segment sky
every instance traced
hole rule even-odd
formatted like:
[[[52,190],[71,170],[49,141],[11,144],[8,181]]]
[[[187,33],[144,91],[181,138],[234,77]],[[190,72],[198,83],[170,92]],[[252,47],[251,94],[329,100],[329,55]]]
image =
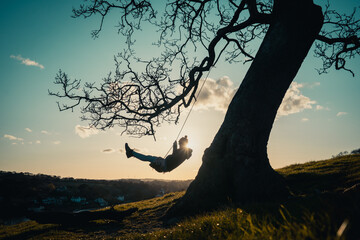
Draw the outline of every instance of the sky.
[[[71,18],[72,7],[77,7],[82,1],[68,0],[2,0],[0,15],[1,30],[0,47],[0,170],[7,171],[38,173],[68,177],[98,179],[145,178],[168,179],[194,179],[201,164],[203,152],[211,143],[224,118],[227,106],[243,78],[249,65],[220,62],[210,73],[203,90],[182,132],[189,137],[189,145],[193,150],[193,156],[172,172],[164,174],[158,173],[146,164],[133,158],[127,159],[124,152],[124,145],[127,141],[130,146],[145,154],[160,156],[164,156],[171,146],[176,137],[185,118],[184,114],[178,125],[164,125],[157,129],[156,142],[150,137],[136,138],[120,134],[123,129],[116,127],[106,131],[87,129],[88,123],[80,120],[79,110],[60,112],[56,103],[57,99],[48,95],[48,89],[57,89],[53,83],[59,69],[65,71],[70,77],[98,83],[114,68],[113,57],[125,47],[124,39],[117,34],[113,15],[107,20],[98,39],[92,39],[90,33],[99,26],[99,18],[79,19]],[[348,63],[355,73],[355,77],[346,72],[332,70],[327,74],[319,75],[315,69],[322,63],[310,52],[288,91],[280,108],[269,139],[268,152],[270,163],[275,169],[292,164],[325,159],[345,150],[350,151],[360,147],[360,78],[360,57]],[[155,32],[146,28],[137,35],[137,53],[143,57],[151,57],[157,51],[151,44],[156,38]],[[355,0],[333,2],[340,11],[351,12],[356,4]]]

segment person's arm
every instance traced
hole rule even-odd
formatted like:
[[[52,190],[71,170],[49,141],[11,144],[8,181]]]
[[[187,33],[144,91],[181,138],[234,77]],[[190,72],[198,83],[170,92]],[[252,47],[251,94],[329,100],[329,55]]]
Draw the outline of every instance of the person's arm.
[[[177,141],[174,141],[173,146],[173,155],[177,149]]]

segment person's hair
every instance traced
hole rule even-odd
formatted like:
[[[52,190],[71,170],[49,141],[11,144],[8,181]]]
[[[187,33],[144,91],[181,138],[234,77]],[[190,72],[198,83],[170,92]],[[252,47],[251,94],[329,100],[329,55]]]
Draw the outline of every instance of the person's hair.
[[[185,145],[188,143],[188,139],[186,134],[184,138],[183,136],[179,141],[179,144],[180,146]]]

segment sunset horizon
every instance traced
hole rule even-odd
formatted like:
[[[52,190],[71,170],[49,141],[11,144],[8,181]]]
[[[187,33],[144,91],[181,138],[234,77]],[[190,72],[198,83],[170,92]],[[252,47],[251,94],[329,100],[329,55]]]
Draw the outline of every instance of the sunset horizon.
[[[48,91],[59,91],[53,82],[59,69],[67,73],[71,79],[80,79],[84,82],[93,82],[98,86],[102,80],[115,70],[114,56],[124,48],[126,39],[120,36],[114,26],[116,14],[110,15],[97,39],[92,39],[90,33],[99,26],[99,18],[71,18],[73,7],[77,7],[82,1],[38,1],[32,2],[18,0],[5,1],[0,20],[4,24],[0,62],[2,67],[0,91],[1,104],[0,131],[0,170],[7,171],[38,173],[66,177],[97,179],[168,179],[175,180],[194,179],[201,165],[204,151],[210,146],[224,119],[227,107],[243,79],[251,63],[227,63],[224,59],[211,69],[208,78],[191,114],[185,125],[180,137],[187,135],[193,152],[192,157],[172,172],[162,174],[151,169],[147,163],[131,158],[126,158],[124,144],[127,143],[144,154],[163,157],[172,145],[181,127],[190,108],[184,110],[177,125],[164,123],[159,127],[155,127],[157,142],[151,135],[138,138],[121,133],[124,129],[117,127],[103,131],[89,127],[89,122],[79,120],[81,115],[79,106],[72,111],[59,112],[57,103],[60,99],[48,95]],[[313,47],[308,54],[292,84],[288,90],[280,107],[268,143],[268,155],[271,166],[275,169],[297,163],[327,159],[343,151],[350,151],[360,147],[360,112],[357,105],[360,101],[359,58],[353,59],[346,64],[355,72],[355,78],[351,73],[331,68],[329,73],[319,75],[316,69],[321,67],[321,61],[313,56]],[[134,48],[140,57],[147,59],[158,54],[158,48],[152,44],[159,38],[151,27],[145,27],[142,31],[135,33],[136,40]],[[346,13],[352,12],[355,1],[348,1],[344,3],[334,3],[334,7]],[[203,52],[199,51],[190,55],[202,57]],[[174,73],[179,69],[174,65]]]

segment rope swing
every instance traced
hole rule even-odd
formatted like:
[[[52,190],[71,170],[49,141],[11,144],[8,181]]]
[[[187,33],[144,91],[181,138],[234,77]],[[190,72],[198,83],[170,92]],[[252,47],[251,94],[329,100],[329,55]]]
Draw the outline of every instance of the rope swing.
[[[201,86],[200,89],[197,94],[194,102],[193,102],[189,112],[188,113],[185,119],[175,140],[176,142],[179,137],[188,119],[199,96],[207,80],[211,70],[211,68],[210,68],[207,74],[205,79],[204,80],[204,81]],[[164,158],[166,158],[173,147],[171,146],[167,152]]]

